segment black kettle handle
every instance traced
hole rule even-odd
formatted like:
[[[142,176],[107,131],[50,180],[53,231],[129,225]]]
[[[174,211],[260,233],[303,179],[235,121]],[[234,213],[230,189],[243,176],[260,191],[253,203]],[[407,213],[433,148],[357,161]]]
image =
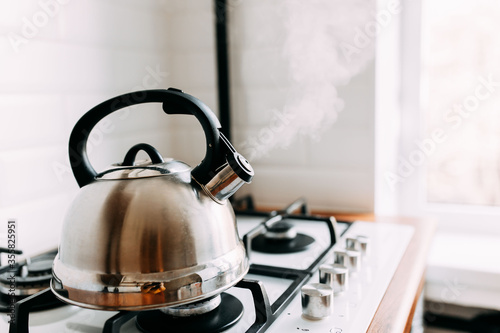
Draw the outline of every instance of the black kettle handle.
[[[156,102],[163,103],[163,110],[168,114],[187,114],[194,115],[200,123],[205,133],[206,143],[206,154],[201,163],[192,170],[192,177],[203,183],[220,165],[221,161],[225,159],[225,152],[221,149],[219,129],[221,126],[215,114],[202,101],[175,88],[171,88],[167,90],[147,90],[124,94],[108,100],[94,107],[81,117],[74,127],[69,139],[69,152],[71,168],[79,186],[82,187],[94,181],[97,174],[90,162],[87,153],[86,148],[89,135],[94,126],[102,119],[113,112],[123,108],[138,104]]]

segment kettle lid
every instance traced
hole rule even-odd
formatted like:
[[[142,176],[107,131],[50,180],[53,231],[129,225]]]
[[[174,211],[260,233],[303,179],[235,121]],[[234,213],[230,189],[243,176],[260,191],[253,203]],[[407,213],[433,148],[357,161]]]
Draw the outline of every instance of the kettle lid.
[[[191,167],[185,163],[171,158],[164,159],[158,151],[151,145],[145,143],[141,143],[133,146],[127,153],[122,163],[113,164],[113,167],[100,173],[96,176],[96,179],[108,180],[115,179],[128,179],[154,177],[191,171]],[[142,150],[145,151],[151,159],[135,161],[137,153]]]

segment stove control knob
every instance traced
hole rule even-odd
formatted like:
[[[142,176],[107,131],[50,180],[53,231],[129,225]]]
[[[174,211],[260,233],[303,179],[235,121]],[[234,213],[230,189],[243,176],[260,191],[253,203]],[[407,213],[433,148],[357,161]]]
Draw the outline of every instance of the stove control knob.
[[[319,267],[319,273],[320,283],[326,284],[330,286],[334,291],[335,296],[342,293],[348,289],[348,269],[344,266],[340,264],[324,264]]]
[[[304,318],[312,320],[317,320],[329,317],[333,314],[333,289],[328,285],[320,283],[312,283],[303,286],[301,290],[302,312]]]
[[[360,271],[361,267],[361,252],[354,250],[346,250],[344,251],[335,251],[334,254],[334,263],[336,263],[344,266],[349,269],[350,272],[356,272]]]
[[[347,238],[346,239],[346,249],[351,250],[361,251],[361,246],[360,242],[357,238],[353,237],[349,237]]]
[[[350,250],[346,250],[348,262],[348,267],[350,272],[359,272],[361,268],[361,253],[360,251]]]
[[[334,263],[341,265],[342,265],[345,267],[347,267],[347,253],[344,251],[334,251]]]
[[[360,251],[363,257],[369,254],[369,238],[365,236],[358,236],[356,237],[350,237],[346,238],[346,249]]]
[[[370,252],[370,250],[369,237],[365,236],[357,236],[356,240],[357,239],[360,245],[360,249],[363,256],[368,256]]]

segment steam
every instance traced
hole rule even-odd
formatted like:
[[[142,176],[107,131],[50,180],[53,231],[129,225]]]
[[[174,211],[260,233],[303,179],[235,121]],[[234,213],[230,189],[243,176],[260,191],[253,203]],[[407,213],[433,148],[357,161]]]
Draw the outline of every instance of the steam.
[[[244,144],[248,160],[255,160],[278,148],[286,148],[300,137],[306,136],[318,140],[323,132],[333,125],[344,106],[344,102],[338,95],[337,86],[347,84],[351,78],[362,70],[373,57],[374,51],[374,38],[370,38],[364,31],[367,22],[374,21],[375,2],[363,0],[318,0],[314,1],[288,0],[282,3],[281,14],[286,33],[283,46],[284,57],[287,61],[290,83],[287,87],[288,94],[287,101],[282,110],[273,110],[274,116],[269,125],[258,132],[256,137],[248,138]]]

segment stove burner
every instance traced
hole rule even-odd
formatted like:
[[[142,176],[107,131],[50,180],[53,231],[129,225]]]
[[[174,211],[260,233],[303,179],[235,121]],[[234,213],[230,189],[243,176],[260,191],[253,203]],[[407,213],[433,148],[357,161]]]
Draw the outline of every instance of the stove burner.
[[[265,235],[260,235],[255,238],[252,242],[252,249],[258,252],[264,253],[275,254],[279,254],[294,253],[304,251],[308,249],[314,242],[314,238],[303,234],[298,233],[296,239],[290,240],[270,240],[265,237]]]
[[[33,261],[25,266],[27,269],[30,275],[51,275],[52,271],[52,267],[53,259],[46,258],[41,260]]]
[[[292,240],[296,238],[297,234],[296,228],[294,228],[292,224],[284,221],[280,221],[275,223],[272,227],[268,228],[264,235],[266,239],[273,240]]]
[[[242,317],[243,311],[243,304],[235,297],[229,294],[223,293],[220,298],[220,305],[214,309],[208,312],[200,314],[195,314],[187,316],[176,316],[164,313],[164,310],[143,311],[138,314],[136,320],[136,324],[137,328],[146,333],[164,333],[173,332],[196,333],[214,333],[223,331],[234,325]],[[214,298],[208,301],[201,302],[202,307],[213,300],[218,298]],[[194,308],[195,306],[191,305],[188,305],[177,308]]]
[[[175,317],[186,317],[195,316],[210,312],[215,309],[220,305],[221,301],[221,295],[216,296],[209,299],[201,301],[196,303],[192,303],[184,305],[173,307],[166,307],[159,310],[166,314]]]
[[[314,238],[297,232],[295,227],[290,222],[280,221],[275,223],[270,227],[269,227],[265,233],[255,237],[252,242],[252,249],[256,251],[264,253],[280,254],[300,252],[308,249],[314,242]]]
[[[21,265],[15,272],[7,271],[1,274],[0,275],[0,292],[7,294],[11,282],[14,281],[16,286],[15,291],[16,295],[20,296],[27,295],[31,295],[46,288],[50,285],[52,262],[52,260],[45,258],[31,262],[25,265]],[[15,278],[12,278],[13,274]]]
[[[11,311],[9,307],[13,298],[16,302],[35,294],[49,287],[52,274],[52,264],[57,251],[52,251],[26,260],[26,263],[17,264],[13,270],[6,266],[2,268],[0,275],[0,312],[6,312]],[[35,311],[53,308],[62,305],[57,300],[34,305],[32,310]],[[14,295],[12,295],[11,283],[15,282]]]

